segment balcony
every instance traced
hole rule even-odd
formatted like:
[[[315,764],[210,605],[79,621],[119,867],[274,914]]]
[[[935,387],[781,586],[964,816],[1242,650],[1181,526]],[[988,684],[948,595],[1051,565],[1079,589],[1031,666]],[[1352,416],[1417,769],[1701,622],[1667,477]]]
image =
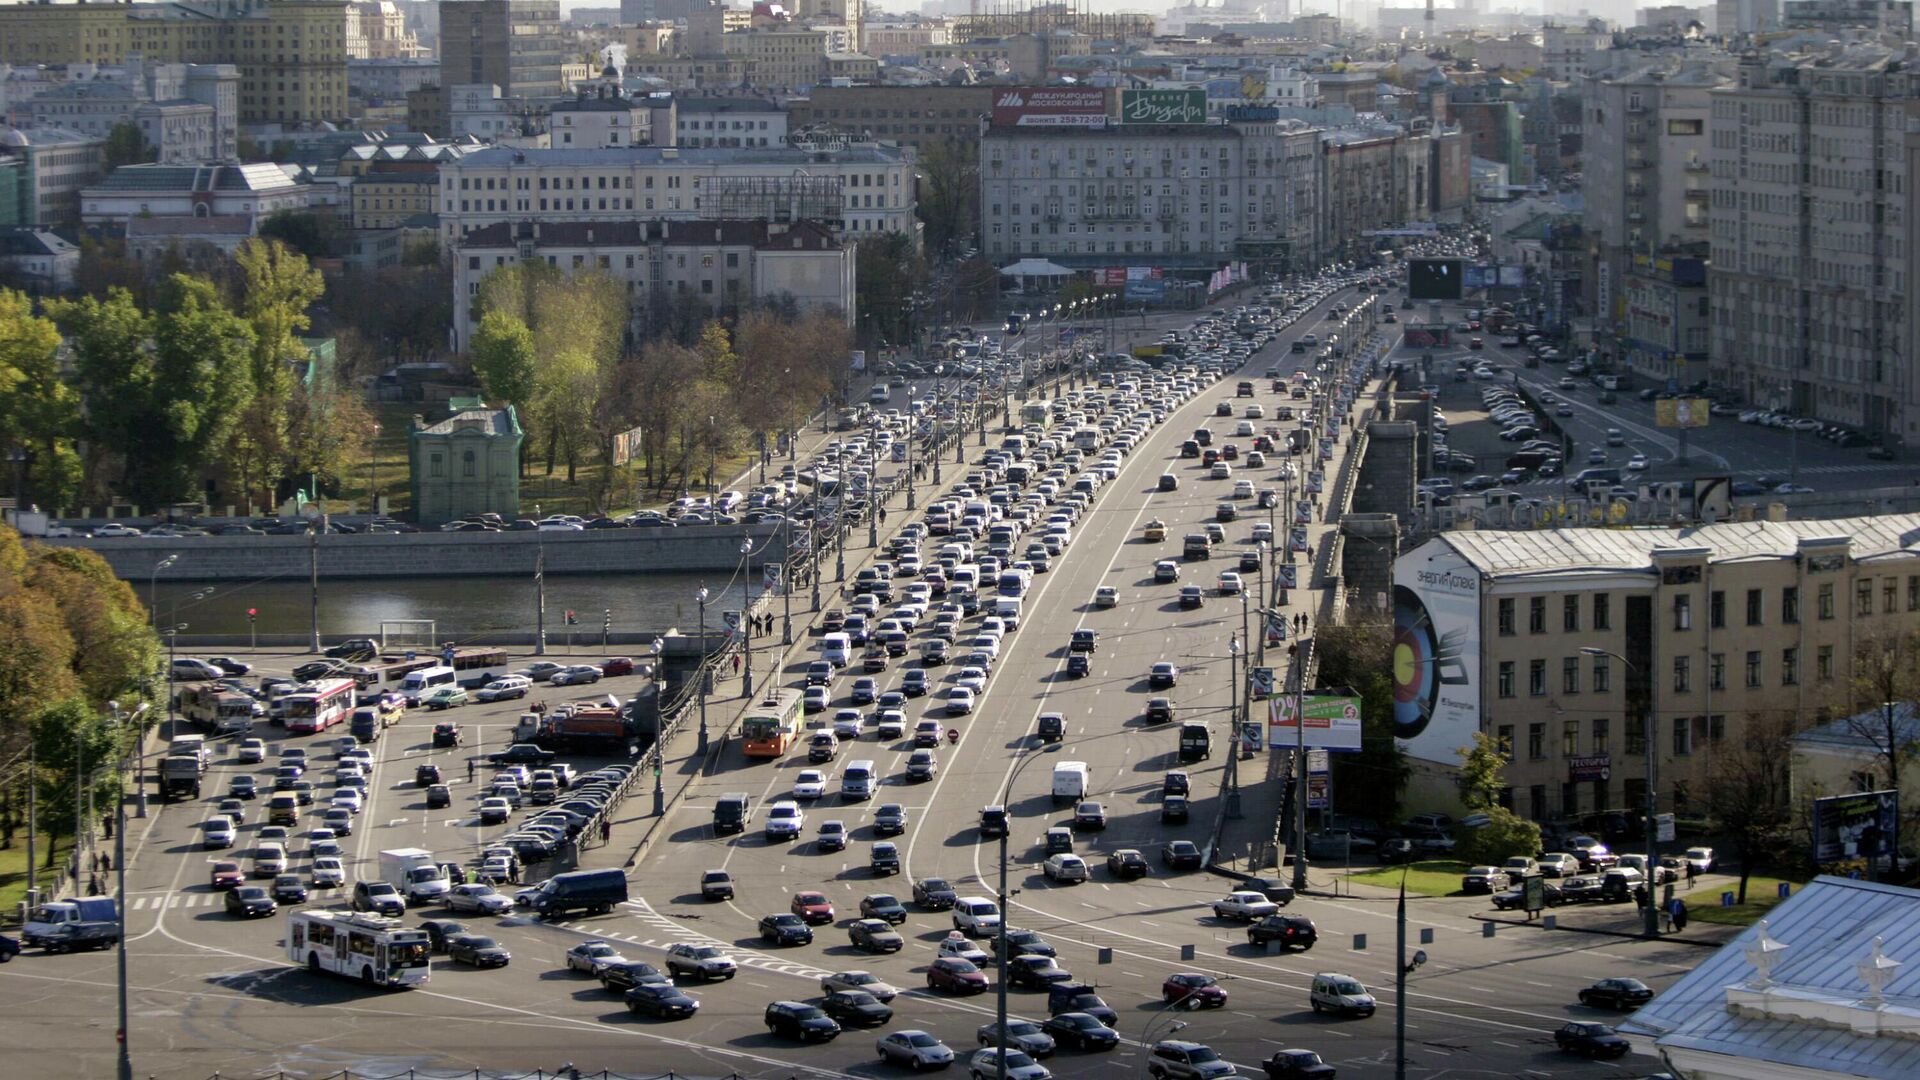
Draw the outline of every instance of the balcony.
[[[1626,160],[1626,168],[1629,170],[1643,170],[1652,167],[1652,163],[1649,159],[1642,155],[1634,154],[1636,155],[1629,155]]]
[[[1685,171],[1689,173],[1705,174],[1710,172],[1710,164],[1705,161],[1694,159],[1689,159],[1683,166]]]
[[[1644,128],[1630,127],[1625,131],[1625,141],[1631,144],[1642,144],[1648,141],[1649,134]]]

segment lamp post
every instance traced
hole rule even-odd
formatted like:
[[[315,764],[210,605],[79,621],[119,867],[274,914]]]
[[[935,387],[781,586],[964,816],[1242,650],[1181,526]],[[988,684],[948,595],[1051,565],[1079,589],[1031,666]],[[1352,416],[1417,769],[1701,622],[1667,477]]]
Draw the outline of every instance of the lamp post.
[[[918,415],[913,406],[919,392],[918,386],[908,386],[908,401],[906,441],[907,445],[906,470],[907,488],[906,508],[911,514],[916,508],[914,445],[919,431]]]
[[[149,603],[150,625],[157,629],[157,577],[160,572],[174,564],[179,558],[178,553],[171,553],[155,563],[150,573]]]
[[[782,521],[783,535],[783,548],[781,576],[780,580],[783,606],[783,646],[792,644],[791,602],[793,589],[792,576],[794,562],[791,549],[792,531],[792,506],[789,498]]]
[[[698,734],[698,751],[704,754],[707,750],[709,738],[707,719],[708,654],[705,627],[705,613],[710,594],[708,588],[702,587],[696,595],[699,613],[700,640],[699,649],[700,662],[698,666],[700,722]]]
[[[1642,719],[1646,779],[1643,813],[1645,829],[1645,884],[1649,901],[1643,911],[1643,932],[1649,939],[1658,937],[1658,907],[1653,889],[1653,874],[1658,864],[1657,851],[1658,836],[1655,815],[1657,806],[1655,742],[1658,730],[1657,721],[1656,690],[1649,681],[1646,709]],[[1582,646],[1579,651],[1586,656],[1605,656],[1618,660],[1630,671],[1639,673],[1639,668],[1620,654],[1595,646]]]
[[[1154,1027],[1172,1015],[1169,1011],[1170,1003],[1164,1003],[1151,1015],[1143,1026],[1141,1042],[1143,1049],[1140,1062],[1136,1069],[1136,1077],[1144,1073],[1147,1060],[1151,1057],[1152,1035]],[[1167,1029],[1165,1033],[1171,1035],[1189,1026],[1187,1021],[1175,1020]]]
[[[867,479],[868,496],[869,548],[878,548],[878,520],[883,502],[883,498],[878,481],[877,442],[878,416],[877,412],[870,424],[869,453],[869,467]]]
[[[740,549],[742,557],[742,572],[745,592],[740,628],[743,638],[744,667],[743,672],[743,698],[750,698],[752,693],[752,671],[753,639],[752,624],[753,614],[751,592],[751,563],[752,543],[750,538],[743,539]]]
[[[1244,671],[1246,660],[1240,637],[1230,637],[1230,674],[1237,663],[1242,669],[1242,674],[1230,685],[1228,755],[1223,786],[1227,818],[1239,818],[1240,797],[1237,774],[1237,763],[1240,757],[1241,727],[1246,721],[1250,705],[1246,689],[1250,681]],[[1243,617],[1243,633],[1249,615],[1244,584],[1240,592]]]
[[[144,730],[141,726],[142,719],[151,707],[150,703],[144,701],[136,707],[130,715],[123,714],[120,704],[117,700],[111,700],[108,704],[117,722],[131,727],[137,740],[141,740],[140,752],[136,757],[138,772],[136,779],[137,817],[146,818],[148,813],[144,774],[144,748],[143,744]]]
[[[325,530],[326,520],[324,512],[317,504],[309,503],[301,508],[301,512],[308,522],[308,532],[310,540],[310,616],[311,636],[309,652],[317,654],[323,651],[319,626],[318,553],[319,534]]]
[[[370,477],[368,506],[370,518],[379,516],[377,472],[377,441],[380,431],[380,425],[375,423],[371,425],[372,438],[369,444],[369,463]]]
[[[117,948],[117,1007],[118,1017],[117,1040],[118,1045],[117,1080],[133,1080],[133,1069],[130,1055],[127,942],[125,919],[127,907],[126,886],[126,801],[122,791],[116,802],[115,833],[115,895],[121,926]],[[143,771],[144,755],[138,719],[148,707],[144,702],[132,715],[133,741],[131,752],[141,757]],[[117,724],[120,719],[118,704],[112,702]],[[121,765],[124,774],[125,756],[129,751],[123,749]],[[121,735],[126,736],[126,728],[122,726]]]
[[[1009,811],[998,839],[998,874],[996,898],[1001,913],[995,935],[996,957],[996,1080],[1006,1080],[1006,1058],[1008,1051],[1008,974],[1009,952],[1007,941],[1010,897],[1019,891],[1008,889],[1009,838],[1014,821]],[[1023,754],[1009,773],[999,797],[999,805],[1005,808],[1014,782],[1027,766],[1057,749],[1062,744],[1054,743],[1047,746],[1038,754]]]

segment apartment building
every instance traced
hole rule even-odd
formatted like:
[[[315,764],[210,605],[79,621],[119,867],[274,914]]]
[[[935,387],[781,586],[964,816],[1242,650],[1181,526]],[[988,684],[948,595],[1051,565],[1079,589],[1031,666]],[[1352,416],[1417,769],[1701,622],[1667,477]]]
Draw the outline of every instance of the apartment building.
[[[991,112],[996,94],[1006,88],[989,86],[890,86],[886,85],[840,86],[815,86],[807,97],[790,102],[789,126],[796,131],[820,124],[844,132],[924,150],[934,144],[952,141],[969,157],[976,153],[981,129],[980,120]]]
[[[1911,404],[1914,359],[1907,347],[1907,114],[1916,97],[1904,50],[1860,43],[1805,53],[1754,52],[1741,58],[1735,83],[1711,91],[1710,293],[1713,311],[1712,381],[1747,402],[1854,427],[1872,436],[1911,444],[1917,436]]]
[[[1653,386],[1663,386],[1671,379],[1676,385],[1690,385],[1700,380],[1708,368],[1711,316],[1707,284],[1707,266],[1703,259],[1677,255],[1638,255],[1633,255],[1621,283],[1623,321],[1616,338],[1618,360]]]
[[[28,65],[73,63],[122,64],[136,53],[146,61],[234,65],[239,71],[238,115],[242,122],[287,124],[344,120],[349,114],[347,99],[346,5],[338,0],[276,0],[272,3],[251,3],[246,0],[181,0],[171,3],[95,4],[25,4],[0,7],[0,63]]]
[[[567,91],[560,71],[568,53],[562,31],[558,0],[447,0],[440,4],[440,52],[442,88],[451,114],[451,87],[458,85],[498,85],[503,97],[524,99],[557,98]]]
[[[1294,120],[1253,120],[1222,123],[1085,126],[991,126],[980,137],[981,208],[985,255],[998,263],[1034,256],[1079,269],[1143,262],[1174,270],[1212,270],[1229,261],[1244,261],[1278,273],[1313,265],[1319,257],[1317,226],[1323,207],[1318,130]]]
[[[1614,360],[1629,359],[1623,340],[1629,318],[1625,279],[1636,255],[1685,253],[1696,257],[1705,253],[1708,237],[1710,139],[1708,135],[1711,91],[1730,79],[1704,60],[1652,64],[1616,77],[1592,76],[1582,82],[1582,142],[1584,153],[1588,262],[1584,276],[1589,309],[1595,313],[1603,351]],[[1634,371],[1652,378],[1665,378],[1657,372],[1636,366]],[[1633,350],[1638,361],[1652,359],[1642,350]]]
[[[8,223],[71,230],[80,225],[80,192],[104,174],[104,138],[50,127],[27,131],[0,125],[0,161],[18,164],[5,170],[17,178],[4,201],[14,204],[17,219]]]
[[[346,49],[349,60],[421,59],[431,52],[420,44],[414,31],[407,29],[404,14],[393,0],[357,0],[349,3],[346,27]]]
[[[757,148],[786,146],[789,115],[777,102],[767,98],[677,95],[673,98],[676,135],[672,141],[681,147]]]
[[[899,150],[870,143],[818,149],[741,149],[653,147],[590,150],[487,148],[441,165],[440,214],[443,247],[451,252],[464,235],[495,223],[587,221],[770,219],[777,222],[812,221],[853,238],[896,231],[918,240],[919,228],[914,215],[915,194],[910,159]]]
[[[1729,522],[1686,529],[1650,528],[1448,532],[1399,557],[1395,567],[1396,623],[1430,649],[1431,664],[1417,665],[1405,689],[1409,754],[1424,762],[1457,767],[1453,752],[1481,730],[1511,748],[1505,802],[1535,821],[1568,820],[1586,812],[1642,808],[1648,783],[1646,734],[1650,720],[1658,811],[1697,811],[1718,749],[1739,743],[1753,717],[1785,711],[1803,718],[1852,710],[1849,682],[1857,650],[1877,634],[1911,630],[1920,607],[1920,514],[1830,520]]]
[[[549,145],[554,148],[611,148],[672,143],[670,132],[674,131],[675,101],[670,97],[633,97],[622,93],[617,86],[602,84],[592,93],[582,89],[575,97],[553,104],[548,115]]]
[[[676,302],[693,297],[717,313],[750,302],[789,299],[801,310],[832,309],[851,320],[854,309],[854,249],[824,225],[809,221],[723,220],[592,221],[496,223],[470,232],[454,248],[455,349],[464,349],[478,321],[472,301],[487,273],[523,260],[541,260],[572,273],[596,269],[622,282],[629,297],[633,332],[640,336]]]

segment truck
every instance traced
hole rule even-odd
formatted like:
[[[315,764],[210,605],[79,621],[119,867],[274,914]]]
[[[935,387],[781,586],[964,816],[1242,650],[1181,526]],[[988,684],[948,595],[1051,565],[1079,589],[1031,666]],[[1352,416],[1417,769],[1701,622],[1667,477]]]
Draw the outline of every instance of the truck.
[[[531,741],[537,746],[551,750],[563,750],[607,756],[625,756],[637,733],[617,699],[606,699],[565,704],[556,709],[546,717]]]
[[[379,879],[393,885],[411,906],[445,901],[450,887],[444,868],[436,862],[432,852],[417,848],[380,850],[378,857]]]
[[[190,757],[195,761],[198,771],[203,773],[211,766],[211,750],[204,735],[196,734],[175,734],[169,744],[169,757],[177,756]]]
[[[1089,788],[1089,766],[1083,761],[1062,761],[1055,766],[1052,785],[1052,799],[1055,805],[1079,801],[1085,798]]]
[[[254,721],[265,716],[265,708],[251,697],[221,684],[208,682],[180,685],[176,691],[179,714],[188,722],[219,734],[249,734],[253,729]]]
[[[198,799],[201,794],[202,769],[196,757],[188,754],[171,754],[162,760],[159,770],[160,791],[163,801],[171,802],[180,799]]]
[[[80,923],[117,922],[119,917],[116,901],[110,897],[88,897],[44,903],[33,910],[21,933],[22,942],[29,947],[43,947],[66,933],[69,927]]]

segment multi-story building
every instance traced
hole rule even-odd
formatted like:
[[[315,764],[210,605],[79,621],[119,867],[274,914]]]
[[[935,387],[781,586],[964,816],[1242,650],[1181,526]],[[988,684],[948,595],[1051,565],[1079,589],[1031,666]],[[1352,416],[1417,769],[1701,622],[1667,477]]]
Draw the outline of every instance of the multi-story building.
[[[1399,227],[1413,221],[1433,221],[1438,213],[1455,211],[1466,205],[1471,174],[1471,144],[1460,129],[1435,129],[1423,118],[1404,126],[1381,124],[1327,130],[1323,136],[1321,185],[1326,209],[1320,220],[1320,250],[1326,254],[1358,257],[1372,246],[1366,234],[1374,230]]]
[[[1782,5],[1782,21],[1786,30],[1803,29],[1830,31],[1857,29],[1879,34],[1893,34],[1903,41],[1911,37],[1913,25],[1911,0],[1786,0]]]
[[[1711,331],[1705,260],[1686,256],[1634,254],[1621,282],[1623,324],[1618,335],[1618,359],[1647,385],[1658,387],[1671,382],[1677,386],[1688,386],[1706,377]]]
[[[784,28],[723,34],[722,45],[725,54],[750,61],[754,88],[762,90],[797,92],[827,80],[826,56],[845,47],[846,34],[827,28]]]
[[[1728,39],[1780,29],[1780,0],[1715,0],[1715,27],[1717,33]]]
[[[557,149],[588,149],[671,144],[676,102],[670,97],[632,97],[621,92],[618,87],[601,84],[593,94],[582,89],[574,98],[557,102],[550,108],[548,117],[549,145]]]
[[[279,166],[268,163],[241,165],[193,166],[153,164],[126,165],[81,191],[81,220],[88,225],[124,224],[131,218],[156,218],[239,217],[255,223],[279,211],[305,209],[309,204],[309,185],[296,182]]]
[[[29,132],[10,127],[0,127],[0,155],[21,163],[24,188],[16,201],[24,212],[17,224],[72,230],[80,224],[80,191],[104,175],[104,140],[96,136],[50,128],[40,128]]]
[[[755,79],[756,62],[742,56],[664,55],[629,55],[625,72],[630,76],[647,76],[660,79],[675,89],[720,89],[759,84]]]
[[[1568,26],[1549,23],[1542,28],[1542,53],[1541,60],[1543,73],[1555,81],[1570,81],[1586,75],[1599,54],[1611,48],[1612,35],[1604,24],[1596,22],[1577,26]]]
[[[347,5],[346,50],[349,60],[419,59],[428,57],[429,51],[420,44],[414,31],[407,28],[404,16],[395,0],[354,0]]]
[[[1712,382],[1748,402],[1853,427],[1874,436],[1912,441],[1915,418],[1902,403],[1911,396],[1915,358],[1907,350],[1907,110],[1915,99],[1913,76],[1900,62],[1902,51],[1871,44],[1800,54],[1752,53],[1741,58],[1737,83],[1711,91],[1710,291],[1713,311]]]
[[[31,127],[57,127],[105,138],[119,125],[130,125],[139,131],[153,160],[168,163],[194,163],[214,161],[219,139],[214,107],[182,99],[153,102],[131,84],[117,81],[70,82],[49,90],[28,101],[19,110]]]
[[[353,96],[369,99],[404,99],[408,93],[428,86],[437,87],[440,83],[440,64],[437,58],[385,58],[353,60],[348,61],[349,90]]]
[[[789,113],[773,100],[756,97],[719,97],[676,94],[673,99],[677,133],[672,143],[681,147],[760,148],[785,146],[787,141]]]
[[[969,157],[975,156],[981,129],[981,119],[991,113],[995,97],[1004,87],[931,85],[927,86],[821,86],[815,86],[807,97],[790,102],[789,126],[797,131],[821,125],[840,131],[924,150],[937,143],[952,142]]]
[[[1589,77],[1584,81],[1582,95],[1587,237],[1590,251],[1585,281],[1604,356],[1623,359],[1628,316],[1624,281],[1634,256],[1660,252],[1704,256],[1708,238],[1710,91],[1729,80],[1711,64],[1703,61],[1654,64],[1618,77]],[[1644,349],[1633,350],[1643,360],[1650,358]]]
[[[1470,745],[1475,730],[1494,737],[1511,751],[1504,802],[1535,821],[1571,821],[1596,811],[1641,809],[1647,789],[1650,747],[1658,812],[1698,810],[1719,749],[1740,744],[1753,718],[1785,711],[1798,718],[1851,712],[1855,649],[1876,635],[1909,631],[1920,614],[1920,514],[1832,520],[1727,522],[1683,529],[1665,528],[1449,531],[1398,558],[1395,569],[1396,621],[1409,633],[1430,637],[1432,671],[1422,666],[1403,700],[1418,702],[1422,715],[1408,745],[1411,757],[1436,766],[1458,766],[1454,750]]]
[[[918,241],[911,159],[899,150],[870,143],[812,149],[687,149],[653,146],[594,150],[487,148],[441,166],[440,216],[443,247],[450,252],[467,233],[495,223],[769,219],[776,222],[813,221],[852,238],[898,231]]]
[[[0,280],[7,281],[8,287],[23,288],[37,292],[63,292],[73,287],[80,262],[80,249],[51,231],[26,227],[0,227]]]
[[[861,50],[875,56],[918,56],[922,49],[932,45],[947,44],[950,40],[950,29],[943,23],[892,23],[876,24],[868,21],[862,28],[859,40]]]
[[[1318,259],[1316,224],[1323,211],[1318,131],[1298,121],[1263,119],[1221,123],[989,127],[980,138],[981,206],[985,255],[999,263],[1031,255],[1080,269],[1136,262],[1191,272],[1216,269],[1224,262],[1243,261],[1276,271],[1312,266]]]
[[[377,172],[355,178],[351,185],[352,227],[360,230],[397,228],[419,216],[435,214],[438,198],[438,178],[435,173]]]
[[[558,0],[446,0],[440,6],[439,44],[443,91],[451,115],[453,85],[498,85],[503,97],[524,99],[557,98],[567,91],[560,71],[568,56],[562,34]]]
[[[271,4],[244,0],[179,0],[171,3],[95,4],[41,4],[0,6],[0,63],[23,64],[85,63],[120,64],[136,54],[146,61],[235,65],[239,75],[238,107],[241,122],[292,124],[347,118],[346,5],[338,0],[274,0]]]
[[[478,322],[472,301],[487,273],[523,260],[541,260],[568,271],[599,270],[623,282],[630,298],[633,331],[641,336],[681,298],[694,297],[717,312],[752,302],[790,299],[800,310],[834,309],[850,320],[854,311],[854,252],[829,229],[812,221],[720,220],[635,221],[590,221],[497,223],[469,232],[453,249],[456,350],[465,347]]]

